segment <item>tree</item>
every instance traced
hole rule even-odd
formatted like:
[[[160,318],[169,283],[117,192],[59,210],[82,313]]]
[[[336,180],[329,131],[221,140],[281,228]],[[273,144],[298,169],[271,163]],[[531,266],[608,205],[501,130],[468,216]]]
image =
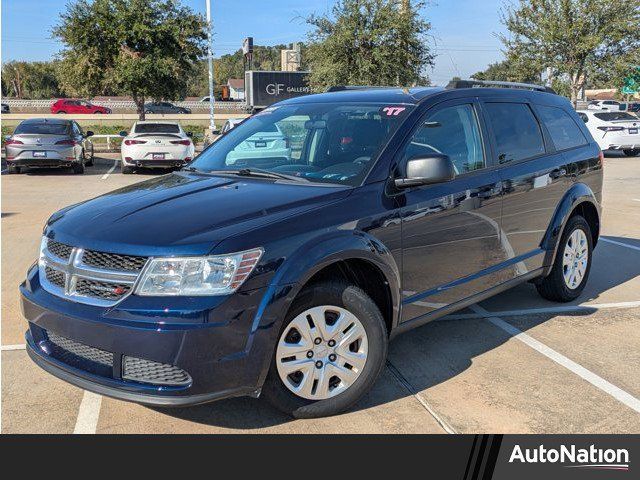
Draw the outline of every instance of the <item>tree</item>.
[[[433,65],[434,58],[425,39],[431,25],[421,17],[419,13],[425,5],[422,1],[404,0],[340,0],[334,5],[331,15],[312,15],[305,20],[313,27],[305,55],[311,71],[310,82],[313,89],[317,91],[332,85],[385,85],[408,86],[428,83],[428,78],[424,72],[426,67]]]
[[[74,94],[91,96],[111,91],[132,95],[141,121],[145,119],[144,104],[146,99],[177,99],[185,96],[189,77],[197,71],[199,61],[205,53],[206,23],[202,16],[174,0],[79,0],[68,5],[66,11],[61,15],[60,22],[53,30],[53,34],[65,44],[65,48],[60,54],[64,72],[63,87]]]
[[[57,65],[53,62],[35,62],[11,61],[2,65],[2,92],[3,96],[12,96],[17,98],[38,99],[57,97],[61,95],[61,91],[57,77]]]
[[[540,83],[540,71],[530,65],[517,65],[505,59],[504,61],[493,63],[488,66],[486,70],[471,75],[471,78],[479,80],[508,81],[515,82],[536,83]]]
[[[510,35],[499,35],[507,50],[507,58],[510,62],[533,65],[539,68],[551,68],[554,77],[565,75],[568,77],[571,99],[575,106],[579,92],[583,87],[590,72],[596,71],[611,76],[616,66],[626,62],[640,50],[640,0],[520,0],[517,5],[508,4],[503,8],[502,20]]]

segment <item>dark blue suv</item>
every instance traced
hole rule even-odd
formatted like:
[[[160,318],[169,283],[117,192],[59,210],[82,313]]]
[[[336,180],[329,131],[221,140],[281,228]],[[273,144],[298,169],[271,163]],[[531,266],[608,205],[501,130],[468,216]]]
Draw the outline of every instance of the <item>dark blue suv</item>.
[[[384,365],[389,338],[529,280],[545,299],[568,302],[579,296],[585,285],[599,233],[603,159],[599,148],[567,100],[540,87],[519,84],[494,86],[457,82],[446,88],[343,89],[284,101],[253,116],[209,146],[187,169],[132,185],[55,213],[45,225],[39,261],[30,269],[21,289],[23,313],[30,325],[25,337],[30,357],[46,371],[79,387],[112,397],[157,406],[193,405],[231,396],[263,395],[279,408],[297,417],[329,416],[350,407],[371,388]]]

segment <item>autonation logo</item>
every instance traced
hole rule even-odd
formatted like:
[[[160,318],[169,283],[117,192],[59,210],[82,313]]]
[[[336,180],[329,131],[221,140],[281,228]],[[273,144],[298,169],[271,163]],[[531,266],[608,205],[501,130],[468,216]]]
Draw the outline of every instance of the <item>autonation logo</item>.
[[[558,448],[546,448],[543,444],[535,448],[526,448],[523,450],[519,445],[515,445],[510,457],[509,463],[559,463],[567,464],[562,466],[569,468],[603,469],[610,470],[629,470],[629,453],[627,449],[604,449],[598,448],[594,445],[590,445],[589,448],[578,448],[574,445],[567,446],[562,445]]]

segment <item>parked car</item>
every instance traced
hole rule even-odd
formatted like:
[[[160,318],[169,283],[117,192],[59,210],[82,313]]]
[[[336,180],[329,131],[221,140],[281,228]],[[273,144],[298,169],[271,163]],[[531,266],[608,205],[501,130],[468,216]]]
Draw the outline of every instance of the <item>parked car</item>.
[[[231,151],[226,154],[226,164],[241,167],[249,166],[258,167],[264,164],[269,167],[277,165],[286,165],[291,163],[291,153],[290,140],[282,131],[280,126],[275,124],[271,124],[245,139]]]
[[[133,126],[130,132],[120,132],[123,139],[121,147],[121,169],[123,174],[133,173],[134,169],[147,167],[162,168],[174,168],[184,166],[193,159],[195,150],[192,140],[177,122],[137,121]]]
[[[10,107],[9,105],[5,103],[1,103],[1,113],[11,113],[10,111]]]
[[[83,132],[81,127],[74,121],[70,120],[38,118],[32,118],[23,121],[16,127],[12,135],[6,139],[6,159],[9,173],[20,173],[25,168],[54,167],[71,167],[76,174],[84,173],[85,167],[93,165],[93,145],[89,138],[93,135],[92,131]]]
[[[219,134],[224,134],[226,133],[238,125],[243,121],[246,119],[242,118],[232,118],[227,120],[226,120],[223,126],[220,130]]]
[[[585,288],[600,230],[603,154],[567,99],[535,87],[489,88],[489,82],[453,82],[447,87],[348,90],[293,98],[269,107],[224,135],[183,170],[126,187],[55,213],[45,225],[39,260],[20,287],[22,308],[28,322],[25,345],[31,358],[52,375],[99,394],[150,405],[183,406],[239,395],[262,395],[283,411],[298,417],[330,416],[353,406],[374,384],[385,365],[389,338],[525,282],[533,282],[544,299],[563,302],[575,300]],[[280,143],[285,131],[304,138],[300,157],[284,163],[268,146],[255,146],[256,137],[267,131]]]
[[[626,103],[626,107],[625,111],[632,113],[638,114],[640,111],[640,102],[631,102],[627,104]]]
[[[168,102],[152,102],[150,103],[146,103],[144,106],[145,113],[152,114],[190,114],[191,110],[187,108],[181,107],[176,106]]]
[[[111,109],[98,105],[96,105],[84,100],[74,99],[59,99],[50,106],[51,113],[58,114],[108,114],[112,113]]]
[[[640,119],[634,115],[627,112],[612,112],[587,110],[577,112],[602,150],[621,150],[627,156],[636,156],[640,155]]]
[[[621,110],[623,104],[620,102],[612,100],[599,100],[597,101],[592,101],[587,104],[587,109],[592,110],[604,110],[617,111]]]

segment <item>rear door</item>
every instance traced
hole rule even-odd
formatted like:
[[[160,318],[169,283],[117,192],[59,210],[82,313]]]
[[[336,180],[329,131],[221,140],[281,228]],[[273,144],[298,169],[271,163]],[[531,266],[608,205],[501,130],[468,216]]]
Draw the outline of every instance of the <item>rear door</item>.
[[[528,274],[542,267],[544,258],[541,243],[558,205],[567,190],[573,182],[578,167],[572,161],[567,161],[561,150],[556,149],[551,140],[549,132],[541,123],[536,115],[535,106],[525,101],[506,101],[502,99],[487,99],[483,104],[483,109],[491,135],[496,163],[500,165],[499,174],[503,184],[502,239],[505,247],[512,259],[505,273],[510,278]],[[563,135],[563,126],[555,111],[544,111],[549,118],[549,128],[554,129],[559,137]],[[583,145],[588,142],[572,119],[570,119]]]
[[[408,159],[438,153],[446,154],[452,159],[457,171],[457,177],[449,182],[409,189],[397,197],[401,205],[403,251],[402,255],[403,283],[403,321],[410,320],[466,298],[501,283],[500,274],[492,268],[505,261],[500,242],[501,188],[499,176],[493,167],[484,139],[487,134],[482,124],[476,100],[471,98],[441,103],[427,112],[400,153],[399,164],[404,165]]]

